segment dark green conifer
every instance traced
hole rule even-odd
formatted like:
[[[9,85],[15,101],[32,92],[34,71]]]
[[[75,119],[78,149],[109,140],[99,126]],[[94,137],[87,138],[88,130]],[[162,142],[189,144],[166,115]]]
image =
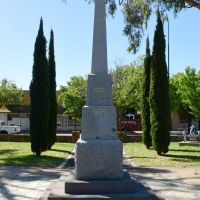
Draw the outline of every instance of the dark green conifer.
[[[162,23],[159,11],[157,13],[157,24],[154,37],[154,43],[152,59],[151,68],[150,92],[150,106],[151,114],[150,112],[151,126],[151,132],[153,148],[156,150],[158,155],[168,152],[168,147],[170,143],[170,109],[169,92],[169,88],[167,68],[165,54],[165,40],[163,28],[163,23]]]
[[[150,82],[150,74],[151,60],[151,56],[149,46],[149,38],[147,38],[146,43],[146,56],[144,62],[144,69],[143,82],[143,86],[142,103],[142,122],[143,138],[143,142],[149,150],[152,145],[152,140],[150,132],[151,128],[150,119],[150,109],[149,100]]]
[[[49,78],[49,97],[50,101],[49,114],[48,133],[48,149],[51,149],[52,145],[56,142],[56,137],[57,119],[57,109],[56,90],[56,67],[54,51],[54,34],[52,29],[50,33],[49,53],[48,60]]]
[[[48,65],[46,55],[46,40],[43,31],[43,21],[41,17],[40,24],[38,34],[36,38],[35,46],[34,51],[34,56],[33,54],[34,60],[32,74],[32,79],[30,85],[30,96],[31,100],[30,113],[30,126],[31,144],[31,148],[34,153],[36,153],[36,155],[40,156],[41,152],[46,151],[48,147],[47,145],[48,143],[48,124],[49,102],[49,94],[48,92],[49,88]]]

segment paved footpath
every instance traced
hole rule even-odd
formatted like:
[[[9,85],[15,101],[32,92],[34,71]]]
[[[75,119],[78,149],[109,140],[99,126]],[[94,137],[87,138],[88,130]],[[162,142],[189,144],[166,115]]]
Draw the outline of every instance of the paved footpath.
[[[132,177],[151,188],[151,189],[156,195],[162,199],[169,200],[179,200],[177,199],[186,200],[200,200],[200,166],[196,167],[176,167],[178,168],[172,167],[142,167],[132,166],[131,167],[130,162],[131,161],[126,158],[125,159],[125,166],[128,170]]]
[[[132,176],[151,188],[156,195],[162,199],[169,200],[174,200],[178,199],[185,200],[200,200],[200,167],[174,168],[140,168],[135,166],[131,166],[129,161],[126,157],[124,160],[124,168],[126,168]],[[40,198],[45,192],[52,183],[56,181],[62,176],[66,176],[73,168],[73,161],[71,158],[64,166],[63,164],[64,170],[62,167],[55,169],[43,169],[39,168],[19,167],[14,167],[8,166],[4,167],[0,167],[0,200],[35,200]]]
[[[58,178],[62,175],[63,171],[64,170],[58,169],[43,169],[39,168],[21,167],[17,167],[7,166],[5,167],[0,167],[0,200],[32,200],[39,199],[49,186],[52,182],[57,181]]]

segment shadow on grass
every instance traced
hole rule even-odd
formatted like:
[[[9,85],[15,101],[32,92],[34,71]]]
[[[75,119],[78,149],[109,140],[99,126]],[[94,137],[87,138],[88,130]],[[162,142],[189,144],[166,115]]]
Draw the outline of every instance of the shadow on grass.
[[[65,164],[63,168],[74,168],[75,166],[74,158],[68,158],[65,163]]]
[[[70,151],[57,149],[51,149],[51,151],[61,152],[66,153],[72,155],[74,155],[74,153]]]
[[[0,155],[13,153],[19,151],[16,149],[2,149],[4,150],[0,150]]]
[[[200,150],[184,149],[170,149],[170,151],[184,152],[189,152],[196,153],[200,153]]]
[[[189,161],[192,162],[190,161],[195,162],[200,162],[200,156],[196,156],[186,155],[180,155],[170,154],[166,154],[162,156],[172,158],[177,160],[181,160],[181,162],[185,162],[183,161],[187,162]]]
[[[158,159],[156,157],[148,156],[128,156],[125,158],[130,159],[139,158],[144,159],[142,158],[147,159]]]
[[[155,174],[166,173],[170,173],[170,171],[166,169],[157,168],[147,167],[133,167],[129,165],[125,164],[123,164],[123,168],[126,169],[128,169],[131,173],[135,173],[140,172],[142,174],[154,173]]]
[[[4,159],[1,159],[3,164],[0,165],[13,166],[21,166],[38,167],[47,168],[52,167],[56,167],[64,161],[64,158],[62,158],[51,156],[41,155],[43,156],[37,157],[36,155],[32,154],[33,155],[28,155],[16,157],[8,157]]]

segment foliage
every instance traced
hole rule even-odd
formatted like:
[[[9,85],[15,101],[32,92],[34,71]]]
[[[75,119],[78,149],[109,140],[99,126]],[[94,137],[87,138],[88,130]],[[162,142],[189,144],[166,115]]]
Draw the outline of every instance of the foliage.
[[[183,167],[200,166],[200,158],[199,153],[200,155],[200,150],[198,146],[195,147],[191,146],[181,146],[176,142],[171,142],[169,147],[169,151],[167,155],[163,156],[160,156],[156,155],[155,151],[150,150],[152,151],[146,149],[142,143],[130,143],[124,144],[124,150],[127,156],[134,158],[133,161],[137,166],[142,167]]]
[[[0,81],[0,106],[5,105],[17,104],[21,104],[23,99],[23,93],[22,89],[18,88],[17,87],[15,83],[6,79],[4,79]]]
[[[112,77],[113,83],[113,97],[115,105],[117,108],[124,112],[132,109],[141,110],[141,92],[142,86],[143,66],[140,66],[141,60],[143,61],[143,58],[141,58],[130,66],[127,65],[123,66],[118,66],[113,71],[112,69],[110,73]],[[61,86],[60,93],[58,100],[65,109],[67,114],[68,113],[75,116],[80,118],[81,116],[80,109],[85,105],[86,99],[86,90],[87,80],[80,76],[73,76],[67,84],[67,86]]]
[[[186,108],[186,106],[182,101],[181,97],[181,93],[185,91],[181,91],[181,86],[182,82],[184,79],[184,73],[179,73],[175,75],[174,74],[171,78],[170,76],[170,82],[169,86],[170,92],[171,108],[171,111],[175,111],[177,112],[181,110]]]
[[[124,34],[128,37],[129,43],[128,51],[131,52],[136,53],[140,45],[141,41],[143,37],[144,31],[147,26],[149,20],[152,13],[154,13],[158,6],[158,1],[156,0],[146,0],[148,1],[140,0],[136,0],[138,1],[132,0],[122,0],[123,4],[123,9],[124,19],[125,23]],[[181,10],[182,10],[187,7],[186,2],[190,2],[189,1],[181,0],[160,0],[159,3],[159,7],[161,11],[162,15],[166,15],[168,11],[173,11],[176,16]],[[115,6],[110,7],[115,9]],[[115,5],[116,3],[118,1],[115,1]]]
[[[116,69],[110,71],[112,77],[113,85],[113,99],[116,107],[121,110],[122,113],[126,112],[126,111],[135,109],[136,110],[141,110],[142,82],[143,70],[143,66],[138,66],[136,62],[135,64],[121,66],[117,66]]]
[[[157,19],[157,24],[154,37],[154,44],[152,58],[151,69],[150,92],[150,102],[151,116],[150,114],[151,122],[151,131],[153,148],[157,151],[158,155],[168,152],[168,148],[170,141],[170,110],[169,91],[167,71],[167,67],[165,59],[165,41],[162,21],[161,20],[160,13],[158,10]]]
[[[51,149],[52,145],[56,142],[56,137],[57,119],[57,109],[56,90],[56,67],[54,51],[54,35],[53,30],[51,30],[50,35],[49,52],[48,61],[49,79],[49,97],[50,101],[49,108],[49,113],[48,132],[48,149]]]
[[[150,82],[150,75],[151,59],[151,55],[149,47],[149,38],[147,38],[146,45],[146,56],[144,62],[144,73],[143,77],[142,102],[142,122],[143,138],[143,142],[149,150],[152,145],[152,140],[150,132],[151,128],[150,119],[150,109],[149,100]]]
[[[171,87],[173,87],[173,91],[175,94],[173,98],[174,99],[176,98],[176,100],[174,100],[174,104],[176,106],[176,110],[178,110],[177,108],[181,107],[183,109],[190,112],[190,113],[194,118],[199,119],[200,117],[200,72],[196,73],[196,71],[194,68],[186,67],[185,72],[186,73],[180,73],[176,75],[174,75],[171,79]]]
[[[51,151],[47,151],[43,153],[43,156],[38,158],[39,157],[34,156],[30,150],[30,143],[26,142],[1,142],[0,149],[0,166],[23,166],[36,167],[49,168],[53,168],[58,166],[63,162],[66,157],[66,154],[70,154],[74,148],[74,144],[60,143],[56,143]]]
[[[149,20],[151,15],[155,13],[158,6],[158,4],[162,15],[167,15],[167,13],[171,11],[173,12],[175,16],[180,12],[186,8],[195,7],[200,9],[200,5],[199,1],[198,3],[192,0],[144,0],[105,0],[107,7],[108,13],[114,16],[115,12],[116,11],[118,7],[117,5],[122,6],[123,13],[124,17],[125,25],[123,32],[128,37],[129,43],[128,51],[131,52],[136,53],[139,47]],[[84,0],[86,1],[90,3],[90,2],[94,2],[94,0]],[[68,0],[62,0],[66,2]]]
[[[47,149],[48,137],[48,124],[49,102],[49,84],[48,67],[46,55],[46,40],[43,31],[43,21],[41,18],[38,34],[36,38],[34,53],[34,59],[32,75],[32,79],[30,85],[30,95],[31,99],[30,112],[30,125],[31,143],[31,147],[32,151],[36,153],[36,155],[40,155],[42,151],[46,151]]]
[[[81,111],[80,113],[81,108],[85,105],[86,99],[87,80],[80,76],[73,76],[72,78],[71,76],[69,83],[68,81],[66,86],[61,86],[60,93],[58,100],[65,109],[65,112],[72,115],[73,116],[75,116],[79,118],[81,117]]]

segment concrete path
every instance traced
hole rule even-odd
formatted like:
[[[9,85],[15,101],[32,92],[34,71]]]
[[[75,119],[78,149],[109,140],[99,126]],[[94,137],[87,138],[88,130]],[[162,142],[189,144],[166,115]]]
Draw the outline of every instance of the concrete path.
[[[0,167],[0,200],[32,200],[39,199],[52,182],[57,180],[61,175],[64,171],[57,169],[43,169],[39,168],[17,167],[7,166],[5,167]]]
[[[200,166],[196,167],[182,167],[178,168],[172,167],[140,167],[134,166],[133,168],[130,164],[130,160],[127,159],[129,158],[125,158],[125,166],[128,170],[132,177],[133,177],[141,182],[151,188],[151,189],[156,195],[162,199],[169,200],[174,200],[178,199],[185,200],[200,200]]]
[[[174,168],[144,168],[134,167],[130,165],[128,158],[124,158],[124,166],[129,172],[133,178],[137,179],[152,189],[156,195],[162,199],[169,200],[174,200],[178,199],[185,200],[200,200],[200,167]],[[52,169],[31,168],[25,167],[13,167],[9,166],[5,167],[0,167],[0,200],[35,200],[40,198],[50,186],[62,176],[67,176],[69,172],[73,169],[73,159],[69,159],[68,162],[61,166],[64,168]]]

